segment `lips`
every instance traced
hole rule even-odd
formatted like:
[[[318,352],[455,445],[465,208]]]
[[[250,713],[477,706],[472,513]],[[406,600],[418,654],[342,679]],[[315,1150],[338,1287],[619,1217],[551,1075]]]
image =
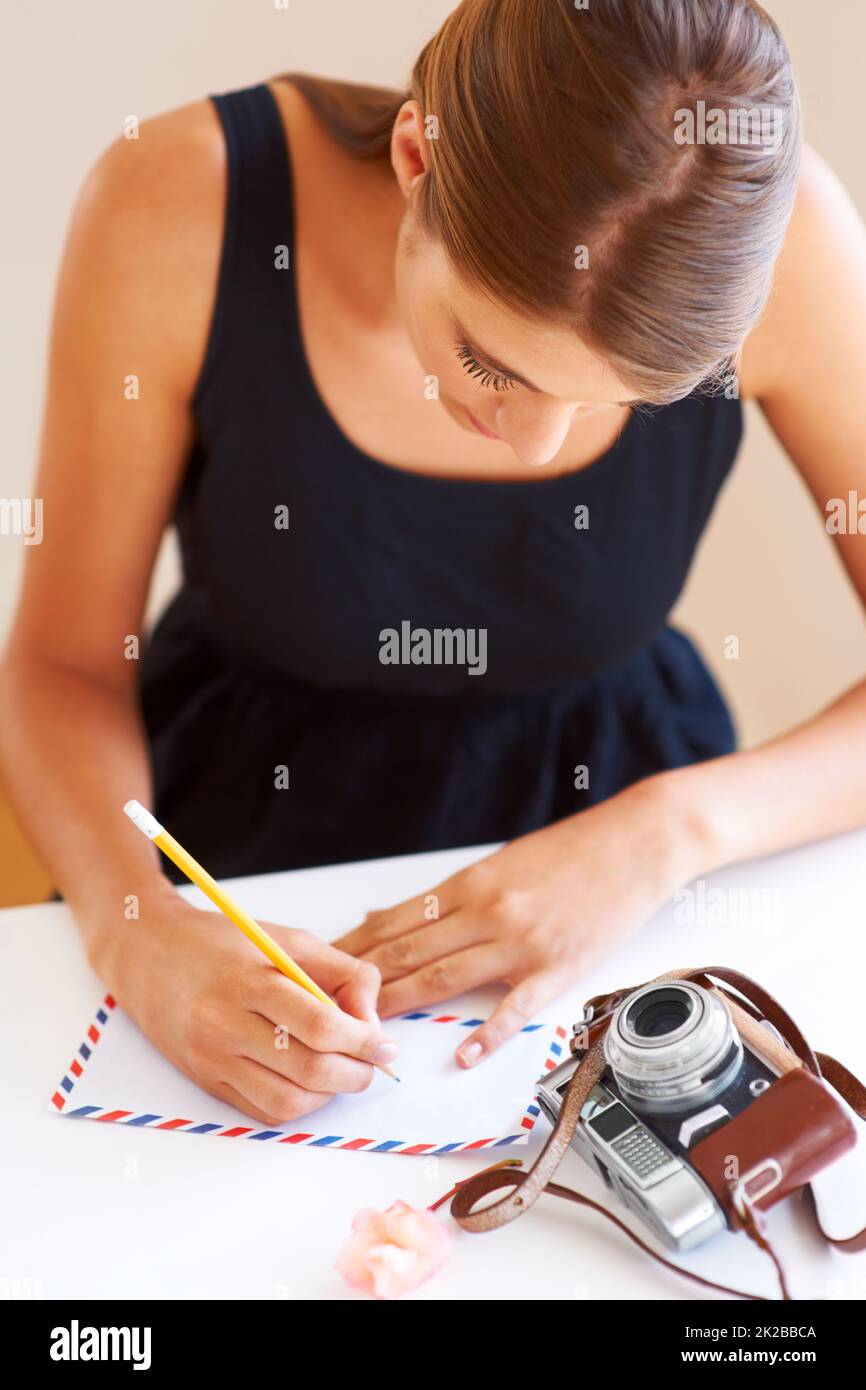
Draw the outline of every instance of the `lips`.
[[[474,428],[481,434],[486,437],[493,440],[501,440],[502,437],[490,430],[480,422],[468,408],[466,408],[467,415]]]

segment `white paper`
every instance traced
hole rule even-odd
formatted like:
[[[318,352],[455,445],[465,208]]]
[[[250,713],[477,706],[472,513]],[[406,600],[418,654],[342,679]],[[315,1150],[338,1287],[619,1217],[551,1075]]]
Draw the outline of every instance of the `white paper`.
[[[466,1009],[473,997],[463,996],[459,1018],[451,1017],[446,1005],[425,1011],[427,1016],[388,1019],[387,1030],[401,1048],[394,1067],[401,1078],[399,1084],[378,1071],[367,1092],[336,1097],[323,1108],[290,1124],[269,1129],[229,1105],[209,1095],[173,1067],[119,1008],[101,1005],[52,1100],[52,1108],[63,1117],[85,1118],[159,1129],[217,1133],[237,1129],[243,1132],[234,1137],[261,1142],[327,1146],[399,1153],[417,1145],[425,1153],[526,1143],[536,1118],[535,1083],[541,1074],[566,1055],[565,1029],[540,1023],[516,1036],[485,1061],[468,1070],[458,1067],[453,1052],[473,1030],[465,1021],[484,1017]]]

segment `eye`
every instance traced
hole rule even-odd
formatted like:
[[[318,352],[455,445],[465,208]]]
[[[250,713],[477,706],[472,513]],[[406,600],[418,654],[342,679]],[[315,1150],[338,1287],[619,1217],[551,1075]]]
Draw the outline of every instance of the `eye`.
[[[513,379],[490,371],[478,362],[467,343],[459,343],[457,353],[458,357],[463,363],[465,371],[471,376],[477,377],[481,385],[485,387],[491,386],[498,391],[509,389],[516,385]]]

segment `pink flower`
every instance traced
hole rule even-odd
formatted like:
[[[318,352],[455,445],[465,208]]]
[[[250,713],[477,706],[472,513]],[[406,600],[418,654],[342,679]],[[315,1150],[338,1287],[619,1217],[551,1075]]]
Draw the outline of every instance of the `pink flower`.
[[[416,1210],[398,1199],[384,1213],[367,1208],[357,1213],[352,1224],[353,1233],[343,1247],[335,1267],[352,1287],[362,1289],[382,1299],[396,1298],[417,1288],[435,1273],[445,1261],[451,1246],[451,1235],[430,1210]]]

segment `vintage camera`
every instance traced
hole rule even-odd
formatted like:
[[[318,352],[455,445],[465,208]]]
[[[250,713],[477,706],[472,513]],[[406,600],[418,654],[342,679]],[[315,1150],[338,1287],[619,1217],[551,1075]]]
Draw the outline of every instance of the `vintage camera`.
[[[653,982],[629,994],[616,1009],[604,1037],[605,1070],[584,1104],[571,1144],[667,1248],[684,1253],[727,1227],[724,1211],[712,1191],[688,1160],[691,1148],[753,1104],[773,1084],[779,1073],[741,1039],[723,995],[691,982]],[[580,1057],[578,1053],[548,1072],[537,1082],[538,1104],[554,1123]],[[575,1035],[586,1028],[587,1022],[575,1025]],[[780,1035],[766,1023],[775,1040]]]

